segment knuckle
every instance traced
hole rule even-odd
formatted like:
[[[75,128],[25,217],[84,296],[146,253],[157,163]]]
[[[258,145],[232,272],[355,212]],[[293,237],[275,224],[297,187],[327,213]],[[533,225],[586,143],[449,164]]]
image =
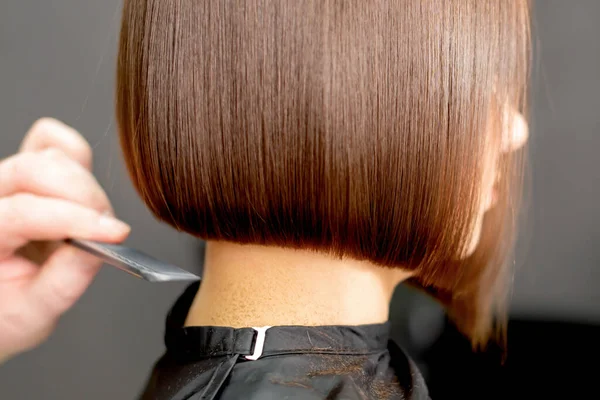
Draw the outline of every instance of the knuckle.
[[[18,188],[25,182],[28,181],[40,171],[44,169],[38,169],[40,156],[33,153],[21,153],[10,163],[8,170],[9,177]]]
[[[73,182],[78,173],[78,165],[63,152],[60,149],[53,148],[44,150],[44,156],[36,164],[36,169],[42,171],[47,180],[49,180],[58,184],[68,184],[69,182]]]
[[[41,118],[34,123],[31,127],[26,137],[31,140],[32,139],[35,141],[44,141],[44,138],[52,135],[52,132],[55,132],[60,127],[60,123],[56,120],[51,118]]]
[[[39,167],[43,172],[44,180],[53,182],[61,187],[61,192],[69,199],[77,203],[95,208],[102,208],[106,206],[104,200],[103,191],[90,172],[75,161],[69,158],[63,153],[59,151],[49,155]]]
[[[19,194],[8,197],[0,199],[0,219],[4,225],[5,224],[13,226],[23,224],[24,215],[23,210],[26,209],[26,204],[29,200],[28,195],[24,194]]]
[[[82,140],[77,144],[77,148],[75,150],[79,158],[86,166],[90,167],[92,163],[93,154],[92,149],[88,142],[84,140]]]
[[[46,149],[41,152],[45,159],[62,162],[64,162],[67,157],[67,155],[61,150],[57,148],[53,147]]]
[[[50,118],[42,118],[34,123],[27,136],[24,142],[35,142],[44,143],[48,146],[54,145],[60,147],[65,151],[65,155],[83,164],[86,168],[90,168],[92,163],[92,148],[82,135],[74,129],[57,120]]]
[[[39,153],[24,153],[18,156],[8,168],[8,178],[17,191],[30,192],[45,191],[41,188],[48,186],[51,181],[54,184],[62,184],[70,182],[73,178],[76,172],[69,165],[68,157],[61,151],[57,149],[47,149]]]
[[[35,122],[34,123],[31,128],[30,131],[35,134],[40,134],[52,129],[56,127],[58,124],[57,120],[50,118],[45,117],[39,119]]]
[[[53,181],[60,182],[60,179],[68,178],[74,174],[73,169],[70,163],[67,155],[58,149],[48,149],[44,151],[44,156],[36,164],[36,168],[43,172],[43,174]]]
[[[23,169],[28,165],[28,161],[30,158],[28,154],[22,154],[10,158],[2,162],[2,169],[3,181],[10,186],[14,186],[17,190],[19,188],[21,183],[26,179],[27,171]]]
[[[110,205],[103,194],[98,190],[92,187],[88,187],[83,189],[81,194],[83,201],[83,205],[89,207],[95,211],[102,212],[110,208]]]

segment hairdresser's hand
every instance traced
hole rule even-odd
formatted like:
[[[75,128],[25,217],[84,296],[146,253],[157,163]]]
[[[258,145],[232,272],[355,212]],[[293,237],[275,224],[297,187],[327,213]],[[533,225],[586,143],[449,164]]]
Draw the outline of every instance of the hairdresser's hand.
[[[59,317],[72,306],[88,287],[102,263],[82,252],[60,241],[70,237],[111,242],[122,242],[129,233],[129,226],[110,217],[112,210],[108,197],[90,172],[92,154],[90,146],[79,133],[57,121],[45,119],[36,123],[25,137],[18,154],[0,161],[0,363],[11,356],[36,346],[51,333]]]

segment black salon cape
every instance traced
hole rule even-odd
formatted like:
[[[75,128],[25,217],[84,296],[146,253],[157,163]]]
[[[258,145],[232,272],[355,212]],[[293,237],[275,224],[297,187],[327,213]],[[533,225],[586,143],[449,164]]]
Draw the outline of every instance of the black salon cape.
[[[206,399],[281,400],[285,399],[312,400],[356,399],[393,400],[428,400],[429,396],[423,378],[412,361],[389,338],[389,324],[354,326],[324,326],[320,327],[286,326],[271,327],[266,333],[262,355],[257,361],[248,361],[245,356],[254,354],[258,333],[252,328],[235,329],[224,327],[182,327],[199,285],[195,284],[189,287],[177,301],[168,316],[165,339],[167,348],[166,354],[157,362],[142,396],[141,400],[195,400]]]

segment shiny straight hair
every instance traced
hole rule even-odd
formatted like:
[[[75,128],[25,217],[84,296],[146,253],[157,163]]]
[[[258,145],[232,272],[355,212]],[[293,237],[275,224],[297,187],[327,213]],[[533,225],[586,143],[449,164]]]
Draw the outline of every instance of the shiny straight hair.
[[[134,184],[145,203],[160,220],[203,239],[307,249],[414,271],[412,282],[445,303],[458,326],[477,344],[485,343],[496,329],[504,327],[507,281],[511,273],[505,259],[510,253],[521,178],[521,154],[502,157],[498,203],[486,216],[482,239],[474,254],[464,258],[482,199],[482,181],[490,150],[498,152],[509,122],[504,117],[507,105],[523,111],[529,70],[529,1],[520,0],[125,0],[118,63],[117,88],[117,113],[122,149]]]

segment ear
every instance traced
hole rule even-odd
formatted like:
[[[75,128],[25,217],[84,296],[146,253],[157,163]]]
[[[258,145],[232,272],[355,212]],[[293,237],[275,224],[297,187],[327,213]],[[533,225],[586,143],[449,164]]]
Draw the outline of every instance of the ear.
[[[516,151],[522,148],[527,142],[529,135],[529,131],[527,122],[525,118],[522,114],[511,107],[507,107],[505,114],[505,118],[504,122],[505,130],[503,137],[502,150],[505,153]]]

